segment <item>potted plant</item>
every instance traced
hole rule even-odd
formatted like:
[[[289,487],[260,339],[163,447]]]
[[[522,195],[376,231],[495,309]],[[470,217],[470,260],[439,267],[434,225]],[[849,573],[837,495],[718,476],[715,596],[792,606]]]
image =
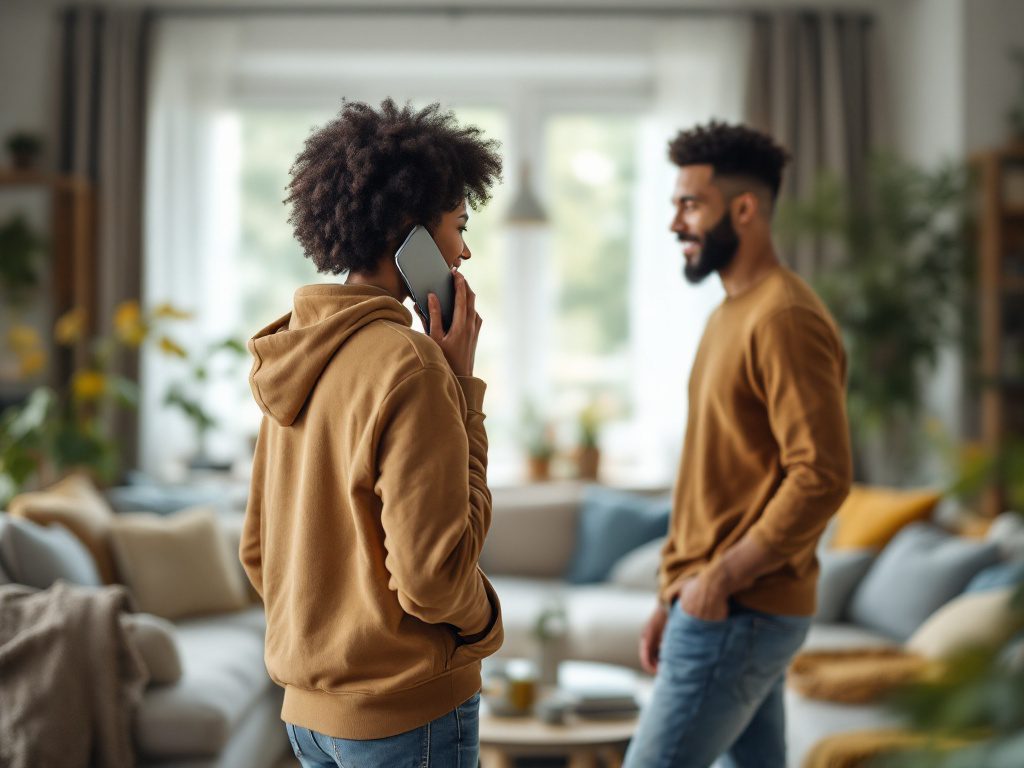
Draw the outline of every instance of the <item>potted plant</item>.
[[[830,263],[808,277],[834,316],[841,330],[848,357],[848,408],[858,477],[879,482],[905,482],[913,476],[925,440],[922,429],[924,381],[937,368],[942,350],[953,344],[967,345],[972,335],[970,325],[973,277],[966,223],[968,183],[964,167],[953,163],[930,172],[889,157],[878,156],[869,163],[863,190],[856,190],[825,174],[809,197],[780,208],[778,231],[791,247],[811,239],[830,250]]]
[[[536,664],[539,682],[541,686],[557,687],[559,666],[566,656],[566,643],[568,632],[568,617],[563,601],[556,595],[548,601],[535,620],[532,632],[536,649]]]
[[[24,131],[18,131],[8,136],[6,144],[13,166],[20,170],[28,170],[33,168],[37,165],[43,144],[42,139],[36,134]]]
[[[136,301],[127,301],[118,306],[115,313],[113,335],[87,338],[85,313],[76,309],[64,314],[55,325],[54,338],[57,345],[71,348],[88,339],[89,356],[73,372],[68,382],[60,387],[38,386],[20,403],[0,413],[0,508],[16,493],[50,483],[73,471],[83,471],[101,486],[114,482],[119,468],[119,451],[116,437],[110,433],[110,412],[120,408],[137,408],[138,384],[113,372],[112,365],[117,355],[125,349],[134,350],[155,337],[164,320],[174,317],[174,311],[166,306],[144,314]],[[23,375],[30,375],[45,366],[46,350],[38,333],[30,326],[15,326],[8,334],[8,344],[18,358]],[[171,341],[161,334],[158,340],[162,349]]]
[[[544,482],[550,480],[551,474],[551,462],[556,450],[553,426],[541,417],[534,403],[528,403],[525,408],[522,421],[528,462],[528,477],[531,482]]]
[[[224,464],[211,459],[208,452],[207,438],[211,429],[217,426],[217,421],[203,405],[202,390],[210,378],[210,372],[213,362],[226,353],[235,358],[244,356],[247,350],[242,342],[234,338],[227,338],[208,345],[194,358],[190,358],[187,352],[180,348],[173,350],[173,354],[190,363],[187,377],[174,382],[169,387],[165,396],[164,404],[178,409],[192,424],[195,435],[196,452],[188,465],[193,469],[225,469]]]
[[[598,436],[601,419],[596,402],[592,402],[580,412],[578,420],[579,438],[575,457],[576,461],[577,478],[585,480],[596,481],[599,473],[600,457],[600,450],[598,444]]]
[[[39,275],[35,264],[43,252],[44,241],[31,227],[24,215],[16,214],[0,226],[0,291],[5,299],[12,304],[21,303],[32,289],[39,285]]]

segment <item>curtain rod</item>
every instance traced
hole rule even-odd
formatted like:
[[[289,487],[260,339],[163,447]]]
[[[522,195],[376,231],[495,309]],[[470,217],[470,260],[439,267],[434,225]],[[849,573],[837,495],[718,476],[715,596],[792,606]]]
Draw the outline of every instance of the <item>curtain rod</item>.
[[[585,16],[666,18],[744,16],[767,15],[781,10],[793,13],[858,15],[869,21],[874,21],[874,12],[863,8],[816,8],[801,6],[781,9],[769,6],[668,8],[663,6],[638,6],[626,7],[590,6],[536,7],[517,5],[495,6],[443,5],[426,7],[411,5],[354,5],[338,6],[304,5],[273,6],[269,5],[220,5],[170,6],[157,3],[146,9],[161,16],[283,15],[288,16],[337,15],[367,16],[372,15],[488,16]]]

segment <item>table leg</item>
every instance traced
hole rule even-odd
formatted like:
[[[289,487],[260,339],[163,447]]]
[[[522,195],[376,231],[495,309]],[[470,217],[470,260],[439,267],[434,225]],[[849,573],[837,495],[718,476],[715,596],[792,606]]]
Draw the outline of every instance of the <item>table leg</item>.
[[[603,750],[601,755],[606,768],[622,768],[624,755],[623,755],[622,751],[614,748],[608,748]]]

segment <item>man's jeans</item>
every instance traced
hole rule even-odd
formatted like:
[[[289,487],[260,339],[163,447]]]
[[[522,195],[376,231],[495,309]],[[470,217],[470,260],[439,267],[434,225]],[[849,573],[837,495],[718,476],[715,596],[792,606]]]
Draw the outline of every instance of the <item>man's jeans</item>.
[[[625,768],[707,768],[721,756],[723,765],[744,768],[785,768],[784,673],[791,659],[803,643],[809,627],[810,618],[772,615],[731,604],[729,618],[719,622],[706,621],[687,615],[676,601],[672,605],[662,641],[659,665],[652,696],[644,710],[625,759]]]
[[[355,740],[334,738],[302,727],[285,724],[293,751],[304,768],[375,768],[382,765],[391,768],[477,768],[479,756],[479,714],[480,694],[479,692],[453,711],[416,729],[387,738],[368,740]]]

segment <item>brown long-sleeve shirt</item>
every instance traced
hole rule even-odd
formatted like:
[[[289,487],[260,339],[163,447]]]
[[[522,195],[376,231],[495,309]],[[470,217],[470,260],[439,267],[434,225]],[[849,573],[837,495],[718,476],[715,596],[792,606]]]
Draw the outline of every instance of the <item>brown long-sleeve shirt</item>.
[[[852,471],[845,403],[845,355],[837,328],[827,309],[802,279],[781,266],[747,292],[724,301],[710,317],[695,359],[690,381],[688,425],[674,499],[669,536],[663,552],[660,579],[662,599],[667,599],[680,579],[697,574],[749,533],[784,561],[783,565],[733,597],[745,606],[775,614],[813,615],[818,567],[814,549],[825,525],[848,494]]]

